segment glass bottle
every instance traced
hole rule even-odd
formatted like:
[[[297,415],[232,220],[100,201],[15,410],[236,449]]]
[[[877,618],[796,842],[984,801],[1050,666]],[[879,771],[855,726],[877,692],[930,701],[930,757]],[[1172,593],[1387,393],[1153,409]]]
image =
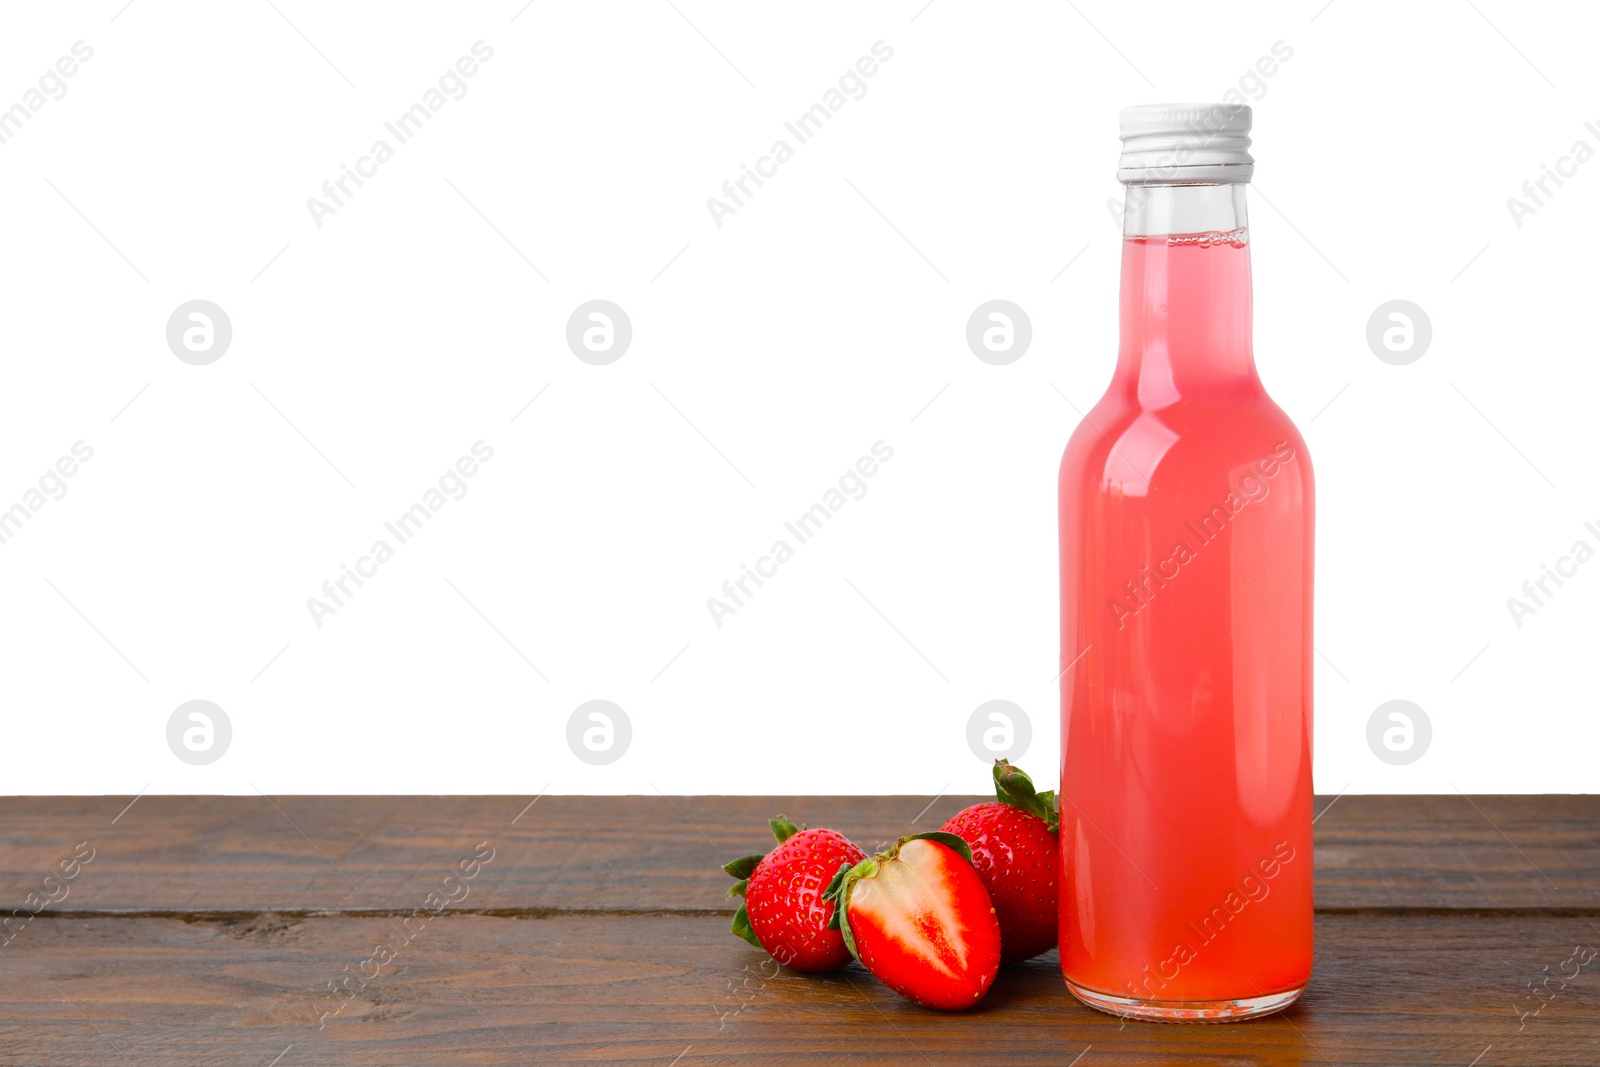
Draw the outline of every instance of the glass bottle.
[[[1246,213],[1250,108],[1224,105],[1165,105],[1129,109],[1122,114],[1124,154],[1118,178],[1127,184],[1118,361],[1109,389],[1073,433],[1059,468],[1062,716],[1060,959],[1071,992],[1093,1007],[1123,1015],[1171,1021],[1240,1020],[1292,1004],[1310,978],[1313,941],[1312,784],[1312,624],[1313,478],[1304,440],[1259,382],[1252,352],[1250,250]]]

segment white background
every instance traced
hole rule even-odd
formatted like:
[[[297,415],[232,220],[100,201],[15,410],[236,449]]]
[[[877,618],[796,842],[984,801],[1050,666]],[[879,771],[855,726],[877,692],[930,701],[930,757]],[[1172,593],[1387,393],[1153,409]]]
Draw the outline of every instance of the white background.
[[[1594,474],[1594,254],[1600,162],[1588,163],[1518,228],[1505,202],[1581,139],[1600,149],[1593,9],[1504,3],[1021,4],[742,5],[701,0],[365,6],[108,0],[84,5],[8,5],[0,33],[0,108],[16,103],[80,39],[94,56],[0,148],[4,381],[0,397],[0,508],[12,505],[79,439],[95,454],[0,550],[5,791],[25,793],[248,792],[981,792],[987,773],[965,743],[966,718],[985,699],[1015,700],[1034,723],[1026,765],[1052,783],[1058,742],[1055,471],[1071,428],[1106,386],[1116,348],[1116,111],[1129,103],[1216,98],[1242,83],[1256,113],[1252,210],[1258,364],[1269,389],[1306,434],[1318,476],[1316,777],[1322,793],[1594,790],[1597,561],[1517,628],[1505,602],[1600,521]],[[895,454],[830,524],[719,630],[705,605],[879,439]],[[306,604],[479,439],[495,457],[337,613],[315,626]],[[320,229],[305,206],[480,39],[494,57]],[[880,39],[894,56],[747,204],[716,227],[705,202],[758,157]],[[1009,367],[980,363],[964,342],[968,315],[991,298],[1014,300],[1032,317],[1032,347]],[[1364,341],[1372,309],[1395,297],[1417,302],[1433,320],[1432,348],[1408,367],[1380,363]],[[594,297],[626,308],[635,337],[620,361],[591,367],[565,347],[567,316]],[[626,708],[634,737],[620,760],[590,767],[567,749],[568,714],[594,697]],[[1392,768],[1367,749],[1367,717],[1395,697],[1425,708],[1434,738],[1421,760]],[[180,363],[164,340],[168,315],[199,297],[230,315],[232,347],[209,367]],[[197,697],[225,708],[234,738],[218,762],[190,767],[166,747],[168,715]],[[1279,40],[1293,52],[1268,78],[1249,74]]]

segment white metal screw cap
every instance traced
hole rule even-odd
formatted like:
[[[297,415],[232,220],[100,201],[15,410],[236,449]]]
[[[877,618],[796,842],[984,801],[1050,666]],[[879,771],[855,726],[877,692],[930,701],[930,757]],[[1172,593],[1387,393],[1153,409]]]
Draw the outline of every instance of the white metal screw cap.
[[[1254,160],[1249,153],[1252,110],[1248,105],[1219,103],[1145,105],[1127,108],[1120,113],[1120,135],[1123,145],[1117,178],[1125,184],[1201,184],[1250,182]]]

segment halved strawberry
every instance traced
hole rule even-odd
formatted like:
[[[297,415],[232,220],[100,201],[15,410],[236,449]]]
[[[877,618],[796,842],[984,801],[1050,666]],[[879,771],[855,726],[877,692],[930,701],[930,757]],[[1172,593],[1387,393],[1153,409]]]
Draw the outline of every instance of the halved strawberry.
[[[833,921],[835,905],[822,896],[835,872],[867,858],[864,851],[833,830],[796,828],[783,814],[768,822],[779,845],[772,853],[739,857],[722,868],[739,881],[729,889],[728,895],[745,897],[732,922],[733,932],[794,970],[812,972],[830,971],[845,965],[851,957]]]
[[[970,846],[974,866],[982,878],[996,910],[1002,936],[1002,962],[1009,963],[1029,959],[1058,946],[1059,821],[1053,792],[1037,793],[1029,776],[1003,759],[997,760],[993,771],[998,801],[975,805],[962,810],[945,823],[942,830],[958,835]]]
[[[824,897],[839,903],[837,922],[848,950],[877,978],[918,1005],[945,1010],[963,1010],[983,998],[995,978],[1000,960],[1000,930],[987,891],[972,864],[967,844],[955,835],[937,831],[904,837],[890,849],[854,866],[842,866]]]

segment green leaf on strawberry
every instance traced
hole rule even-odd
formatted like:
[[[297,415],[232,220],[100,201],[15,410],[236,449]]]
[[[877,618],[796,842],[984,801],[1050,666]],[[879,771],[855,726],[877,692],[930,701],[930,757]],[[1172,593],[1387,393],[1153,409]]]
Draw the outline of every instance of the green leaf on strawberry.
[[[786,843],[790,837],[799,832],[802,828],[795,826],[787,820],[786,816],[780,814],[776,818],[769,820],[769,825],[779,845]]]
[[[1005,759],[997,759],[993,771],[997,800],[1018,808],[1044,821],[1052,834],[1059,831],[1059,815],[1054,791],[1037,792],[1031,779],[1024,771],[1012,765]]]
[[[731,931],[758,949],[764,948],[750,924],[747,907],[742,904],[733,917]]]
[[[763,858],[765,854],[753,854],[736,858],[723,866],[724,872],[737,879],[747,879],[754,871],[756,867]]]

